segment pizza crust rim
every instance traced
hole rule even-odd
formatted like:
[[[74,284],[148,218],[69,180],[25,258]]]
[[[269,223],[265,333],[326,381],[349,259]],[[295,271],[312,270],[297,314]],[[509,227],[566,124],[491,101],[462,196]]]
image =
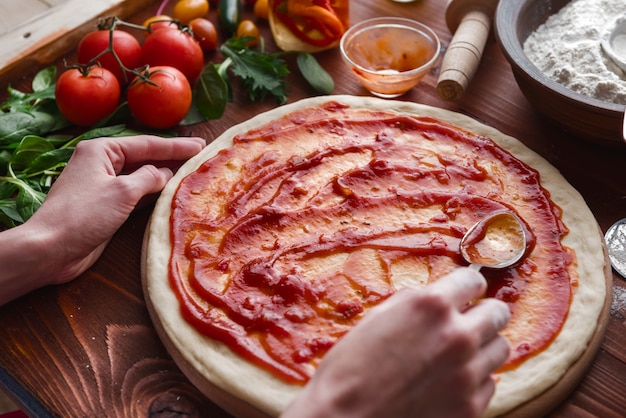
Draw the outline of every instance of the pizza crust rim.
[[[477,134],[486,136],[540,173],[542,186],[548,190],[553,201],[563,209],[563,220],[570,230],[563,243],[576,251],[579,263],[579,283],[568,318],[561,332],[550,347],[511,372],[502,374],[485,416],[498,416],[521,406],[554,386],[568,370],[585,352],[596,330],[608,293],[606,289],[607,266],[602,234],[593,215],[582,197],[549,162],[516,139],[463,114],[412,102],[379,99],[374,97],[338,95],[308,98],[267,111],[225,131],[202,151],[184,164],[166,186],[156,204],[145,234],[142,252],[142,283],[150,314],[158,333],[179,366],[192,382],[224,409],[238,416],[278,416],[302,387],[287,384],[255,366],[243,361],[222,344],[205,337],[183,321],[178,312],[178,301],[169,287],[168,266],[170,249],[169,220],[171,199],[182,179],[223,148],[231,147],[233,136],[279,118],[295,110],[318,106],[329,101],[336,101],[357,108],[381,109],[407,114],[431,116]],[[241,375],[247,376],[246,382],[242,382]],[[525,382],[521,391],[519,382]],[[591,235],[586,231],[598,231]]]

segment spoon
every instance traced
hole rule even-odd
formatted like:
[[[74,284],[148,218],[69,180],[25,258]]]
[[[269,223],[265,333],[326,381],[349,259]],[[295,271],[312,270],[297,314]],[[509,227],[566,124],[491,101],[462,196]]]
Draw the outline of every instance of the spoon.
[[[626,13],[616,19],[609,25],[606,28],[601,40],[601,48],[611,61],[623,71],[626,72]],[[624,140],[626,141],[626,112],[625,110],[623,121],[623,131],[622,135]]]
[[[517,216],[507,211],[497,211],[474,224],[464,235],[460,243],[460,252],[464,259],[469,262],[472,269],[479,270],[483,267],[497,269],[508,267],[519,261],[525,255],[527,241],[525,232],[521,222]]]
[[[624,71],[626,71],[626,13],[625,15],[620,16],[605,28],[604,33],[601,39],[601,46],[605,54],[620,68]]]
[[[610,262],[613,268],[622,278],[626,278],[626,218],[617,221],[605,232],[605,241]]]

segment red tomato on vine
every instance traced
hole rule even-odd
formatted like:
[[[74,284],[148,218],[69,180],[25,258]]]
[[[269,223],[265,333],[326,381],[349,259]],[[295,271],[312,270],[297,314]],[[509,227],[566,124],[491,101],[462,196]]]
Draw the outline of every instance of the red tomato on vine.
[[[63,72],[57,81],[55,93],[57,105],[63,116],[75,125],[87,127],[93,125],[113,113],[117,107],[120,97],[120,85],[113,73],[103,67],[92,67],[83,73],[80,69],[72,68]]]
[[[134,70],[141,65],[141,47],[136,38],[129,33],[121,30],[113,30],[112,33],[113,50],[125,67],[130,70]],[[101,53],[109,48],[111,38],[111,34],[110,30],[98,30],[87,34],[83,37],[78,46],[77,54],[78,62],[82,64],[86,64]],[[127,84],[133,77],[132,73],[126,71],[126,79],[122,69],[112,53],[108,52],[97,59],[100,65],[113,73],[116,77],[121,86]]]
[[[141,56],[142,63],[151,66],[169,66],[178,68],[187,78],[191,85],[197,80],[203,69],[204,65],[204,56],[201,47],[189,33],[176,28],[171,28],[167,27],[156,31],[149,35],[142,46]]]
[[[149,35],[155,31],[164,28],[178,28],[177,24],[174,22],[172,18],[166,15],[156,15],[146,19],[142,24],[147,28],[146,35]]]
[[[195,18],[189,22],[194,37],[204,51],[210,52],[218,48],[218,36],[216,27],[212,22],[204,18]]]
[[[167,66],[155,66],[148,69],[143,75],[136,78],[130,84],[127,93],[128,106],[133,116],[141,123],[149,128],[164,129],[173,127],[182,121],[190,109],[192,101],[192,91],[189,83],[184,74],[175,68]]]

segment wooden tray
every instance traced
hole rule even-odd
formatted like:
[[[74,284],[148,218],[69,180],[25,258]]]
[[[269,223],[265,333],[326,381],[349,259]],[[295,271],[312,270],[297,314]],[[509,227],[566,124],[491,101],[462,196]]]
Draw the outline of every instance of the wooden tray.
[[[115,15],[123,19],[135,13],[156,0],[49,0],[45,3],[39,0],[7,0],[1,0],[0,11],[2,18],[0,22],[0,88],[4,88],[6,83],[51,64],[61,57],[75,49],[81,37],[88,32],[95,29],[98,18]]]

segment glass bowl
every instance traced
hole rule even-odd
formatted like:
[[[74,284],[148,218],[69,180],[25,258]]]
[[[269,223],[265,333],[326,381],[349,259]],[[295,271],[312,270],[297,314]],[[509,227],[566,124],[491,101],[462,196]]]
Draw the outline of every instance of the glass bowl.
[[[394,98],[402,95],[417,85],[433,66],[439,57],[441,49],[441,44],[438,36],[430,27],[411,19],[392,17],[381,17],[362,21],[350,27],[343,36],[340,43],[340,51],[345,62],[361,84],[374,95],[383,98]]]

